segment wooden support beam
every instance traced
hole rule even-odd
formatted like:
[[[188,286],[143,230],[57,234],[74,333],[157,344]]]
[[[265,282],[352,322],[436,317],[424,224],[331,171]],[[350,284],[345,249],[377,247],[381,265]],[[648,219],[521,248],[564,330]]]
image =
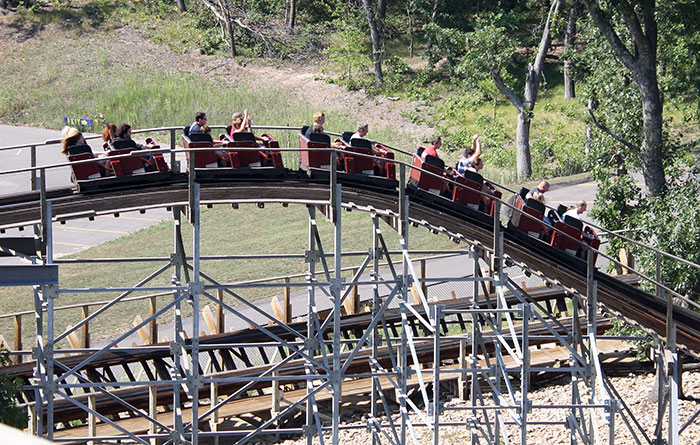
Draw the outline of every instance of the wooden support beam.
[[[217,305],[217,333],[221,334],[225,332],[225,324],[224,309],[222,304],[224,301],[224,294],[222,289],[217,289],[217,299],[221,303]]]
[[[218,331],[217,321],[216,321],[213,313],[210,307],[210,305],[206,305],[203,310],[203,317],[204,319],[210,334],[216,334]]]
[[[625,248],[621,248],[619,252],[619,259],[622,266],[616,265],[616,269],[621,275],[625,275],[630,273],[629,269],[627,267],[633,268],[634,268],[635,264],[633,255]],[[623,266],[628,266],[624,268]]]
[[[457,382],[458,388],[457,394],[459,398],[465,401],[468,399],[469,395],[467,389],[467,374],[468,373],[464,372],[459,373]],[[459,368],[464,370],[467,366],[467,343],[466,339],[459,339]]]
[[[422,258],[419,262],[420,268],[420,278],[424,280],[427,276],[426,275],[426,260]],[[421,284],[421,288],[423,292],[423,294],[426,298],[427,301],[428,297],[428,290],[427,283],[423,282]]]
[[[283,322],[285,321],[285,316],[284,311],[278,300],[276,296],[274,296],[271,300],[271,304],[272,310],[276,319]]]
[[[81,349],[82,345],[82,343],[75,331],[72,331],[67,337],[67,339],[72,349]],[[72,325],[67,325],[66,330],[68,330],[72,329]]]
[[[86,349],[90,347],[89,323],[85,322],[81,327],[82,337],[82,347]],[[82,320],[85,320],[89,315],[89,305],[82,305],[81,310]]]
[[[355,314],[359,313],[360,309],[359,289],[357,285],[354,285],[350,296],[344,300],[343,305],[345,309],[346,314]],[[352,271],[352,275],[353,277],[357,274],[358,270],[356,267]]]
[[[157,419],[157,386],[149,386],[148,389],[148,414],[152,419]],[[148,431],[149,435],[155,434],[157,433],[156,424],[152,422],[149,422],[149,427]],[[154,438],[150,438],[150,445],[157,445],[158,439]]]
[[[218,384],[213,382],[210,385],[210,409],[214,409],[214,408],[218,402]],[[215,432],[218,431],[219,417],[219,410],[217,409],[211,414],[209,422],[211,432]]]
[[[271,384],[272,386],[271,391],[272,399],[271,412],[271,416],[275,416],[276,414],[280,412],[280,403],[282,399],[283,395],[278,380],[272,380]],[[273,377],[276,377],[280,374],[276,371],[272,373]]]
[[[88,437],[92,438],[97,436],[97,418],[93,413],[88,413]],[[96,404],[96,398],[94,392],[88,396],[88,408],[94,411],[97,409]],[[93,440],[87,442],[88,445],[95,445],[95,441],[91,441]]]
[[[158,332],[157,321],[154,317],[149,324],[149,337],[150,335],[149,342],[151,344],[157,344]],[[150,296],[149,309],[151,318],[156,313],[157,309],[157,302],[155,296]]]
[[[142,327],[137,330],[138,335],[142,343],[142,344],[147,345],[150,339],[150,337],[149,333],[146,328],[142,326]],[[142,319],[139,314],[134,318],[133,325],[134,327],[142,323]]]
[[[22,350],[22,322],[21,315],[14,315],[14,350],[18,351]],[[22,363],[22,355],[15,355],[12,359],[13,363],[17,364]]]
[[[419,305],[421,303],[420,296],[420,295],[415,285],[415,283],[414,282],[411,286],[411,291],[413,298],[414,303],[415,305]]]
[[[286,285],[284,289],[284,313],[285,317],[284,320],[286,324],[291,324],[293,317],[291,303],[291,287],[287,285],[290,283],[290,278],[288,277],[284,279]]]

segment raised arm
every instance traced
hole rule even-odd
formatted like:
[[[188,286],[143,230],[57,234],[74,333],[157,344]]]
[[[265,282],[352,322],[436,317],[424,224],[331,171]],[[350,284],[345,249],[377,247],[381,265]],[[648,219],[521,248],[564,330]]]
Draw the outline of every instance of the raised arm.
[[[469,157],[470,165],[473,165],[480,156],[482,153],[479,136],[480,135],[476,134],[473,137],[472,144],[472,148],[474,151],[473,155]]]

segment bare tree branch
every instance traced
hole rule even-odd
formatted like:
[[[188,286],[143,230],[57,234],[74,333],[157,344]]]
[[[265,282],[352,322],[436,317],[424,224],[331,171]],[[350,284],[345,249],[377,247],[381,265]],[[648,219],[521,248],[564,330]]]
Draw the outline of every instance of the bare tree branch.
[[[589,115],[593,123],[601,130],[617,141],[629,148],[638,152],[641,152],[641,148],[636,145],[629,142],[621,137],[606,126],[598,121],[591,108],[589,106],[588,111]]]
[[[635,43],[639,49],[645,52],[649,50],[648,42],[633,6],[626,0],[620,0],[620,9],[622,13],[624,21]]]
[[[522,112],[524,108],[523,100],[512,90],[505,85],[500,75],[500,70],[496,70],[491,73],[495,85],[501,93],[505,95],[510,101],[514,105],[518,112]]]
[[[628,69],[632,70],[635,62],[635,58],[622,41],[599,7],[595,0],[581,0],[586,6],[599,28],[601,32],[606,38],[611,47],[620,60]]]

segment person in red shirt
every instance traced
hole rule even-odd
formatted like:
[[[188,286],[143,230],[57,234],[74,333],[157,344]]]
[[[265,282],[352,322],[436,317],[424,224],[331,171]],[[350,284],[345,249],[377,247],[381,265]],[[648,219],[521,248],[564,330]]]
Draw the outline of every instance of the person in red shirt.
[[[421,156],[422,159],[425,160],[426,156],[430,155],[439,158],[437,151],[441,146],[441,138],[442,137],[438,136],[434,138],[433,138],[430,145],[424,149],[424,150]]]

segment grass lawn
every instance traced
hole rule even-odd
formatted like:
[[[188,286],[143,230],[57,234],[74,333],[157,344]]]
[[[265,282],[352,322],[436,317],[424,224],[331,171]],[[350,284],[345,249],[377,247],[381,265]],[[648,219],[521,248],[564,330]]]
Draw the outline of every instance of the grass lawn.
[[[203,208],[201,218],[202,235],[201,244],[201,255],[270,254],[303,254],[307,248],[308,214],[305,206],[268,205],[262,210],[251,204],[235,210],[227,206],[217,206],[211,209]],[[151,262],[125,262],[108,264],[60,264],[60,287],[64,289],[131,286],[151,274],[164,264]],[[66,258],[121,258],[168,257],[173,250],[173,222],[158,223],[130,235],[100,245]],[[220,282],[228,283],[304,272],[307,266],[302,259],[231,260],[203,261],[201,268],[203,272]],[[90,325],[92,339],[112,337],[130,327],[135,316],[148,314],[148,301],[119,303]],[[372,228],[371,219],[367,213],[357,212],[342,212],[343,251],[366,251],[371,246]],[[0,314],[34,309],[32,288],[0,288]],[[412,228],[410,235],[411,249],[450,249],[458,247],[444,236],[436,236],[422,228]],[[111,299],[118,293],[75,293],[60,295],[55,306],[64,306]],[[317,220],[324,250],[327,254],[334,250],[333,225],[319,215]],[[80,319],[80,308],[55,312],[57,333]],[[282,294],[282,289],[261,288],[241,290],[240,294],[250,300]],[[381,225],[388,248],[399,250],[398,235],[382,221]],[[30,344],[34,329],[32,316],[25,316],[23,334],[25,345]],[[183,241],[188,256],[192,251],[192,230],[189,224],[183,222]],[[0,331],[10,343],[13,336],[13,319],[2,319],[0,323]],[[169,269],[152,281],[152,285],[169,285],[173,269]],[[343,266],[360,265],[363,257],[344,258]],[[160,324],[173,318],[171,311],[159,319]],[[166,304],[170,297],[160,297],[158,304],[159,309]],[[233,297],[226,297],[226,303],[234,303]]]

